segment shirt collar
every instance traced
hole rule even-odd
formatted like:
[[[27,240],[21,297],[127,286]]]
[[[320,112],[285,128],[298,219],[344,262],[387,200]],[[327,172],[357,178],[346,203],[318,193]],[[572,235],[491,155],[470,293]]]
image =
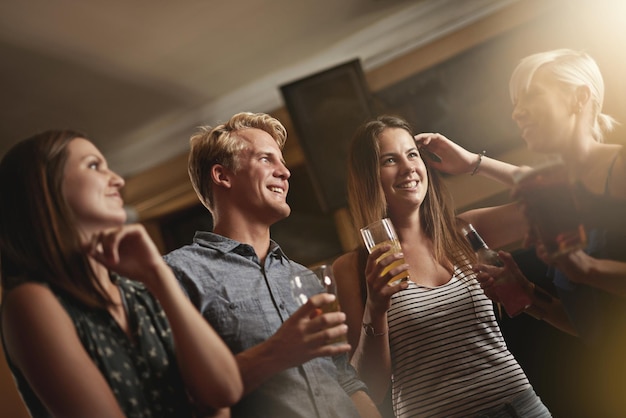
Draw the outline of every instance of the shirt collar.
[[[244,253],[253,249],[250,245],[236,241],[224,236],[210,232],[202,231],[196,231],[193,240],[198,245],[216,250],[222,253],[235,252],[241,253],[243,249]],[[278,244],[274,241],[270,239],[270,244],[268,254],[268,256],[279,259],[279,258],[288,259]]]

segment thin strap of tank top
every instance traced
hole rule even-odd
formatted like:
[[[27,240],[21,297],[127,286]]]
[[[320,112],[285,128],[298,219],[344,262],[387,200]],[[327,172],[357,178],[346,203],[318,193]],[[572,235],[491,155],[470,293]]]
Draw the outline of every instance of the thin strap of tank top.
[[[616,161],[620,154],[620,152],[617,152],[614,156],[609,165],[609,166],[605,183],[604,196],[609,196],[610,195],[609,190],[610,181],[612,173],[612,170],[614,166]]]

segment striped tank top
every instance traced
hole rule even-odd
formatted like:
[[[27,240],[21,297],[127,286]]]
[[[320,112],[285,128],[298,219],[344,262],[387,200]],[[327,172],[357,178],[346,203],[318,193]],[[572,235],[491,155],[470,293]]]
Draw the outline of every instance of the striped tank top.
[[[390,345],[393,371],[392,382],[392,394],[394,411],[397,418],[412,417],[468,417],[482,410],[505,403],[509,399],[530,387],[527,377],[507,347],[495,318],[492,302],[485,296],[469,265],[455,269],[451,280],[444,285],[433,288],[421,286],[411,282],[408,288],[394,295],[388,315]]]

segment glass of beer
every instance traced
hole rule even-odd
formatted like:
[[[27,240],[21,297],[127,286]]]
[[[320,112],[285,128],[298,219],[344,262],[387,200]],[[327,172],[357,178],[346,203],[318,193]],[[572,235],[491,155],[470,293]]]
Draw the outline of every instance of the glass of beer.
[[[300,306],[305,304],[311,296],[321,293],[330,293],[335,295],[335,300],[331,303],[323,305],[317,314],[320,314],[340,311],[336,283],[331,266],[325,264],[313,268],[310,270],[303,270],[298,272],[291,277],[290,283],[292,294]],[[347,343],[347,336],[343,335],[330,341],[330,344],[341,343]]]
[[[391,249],[379,257],[376,261],[378,262],[383,258],[390,254],[397,253],[402,251],[396,232],[390,219],[384,218],[360,229],[361,235],[367,250],[370,254],[378,248],[384,245],[390,245]],[[408,280],[409,274],[408,269],[396,275],[389,280],[388,285],[392,286]],[[403,257],[386,266],[381,273],[381,277],[388,273],[392,269],[406,262]]]
[[[526,205],[526,216],[537,237],[544,245],[550,258],[554,258],[572,251],[585,247],[587,242],[585,230],[579,211],[578,203],[574,194],[567,170],[562,161],[556,160],[536,167],[529,171],[520,174],[515,179],[514,195]]]

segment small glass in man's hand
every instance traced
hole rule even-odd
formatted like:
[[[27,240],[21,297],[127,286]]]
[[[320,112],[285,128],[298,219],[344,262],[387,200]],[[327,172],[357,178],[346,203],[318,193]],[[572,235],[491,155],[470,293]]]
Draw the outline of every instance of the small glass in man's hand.
[[[297,273],[291,278],[290,284],[292,293],[295,299],[300,306],[304,305],[310,297],[320,293],[330,293],[335,295],[335,300],[331,303],[323,305],[317,314],[320,314],[340,311],[336,285],[331,265],[321,265],[310,270],[304,270]],[[345,334],[330,341],[330,343],[347,343],[347,338]]]

